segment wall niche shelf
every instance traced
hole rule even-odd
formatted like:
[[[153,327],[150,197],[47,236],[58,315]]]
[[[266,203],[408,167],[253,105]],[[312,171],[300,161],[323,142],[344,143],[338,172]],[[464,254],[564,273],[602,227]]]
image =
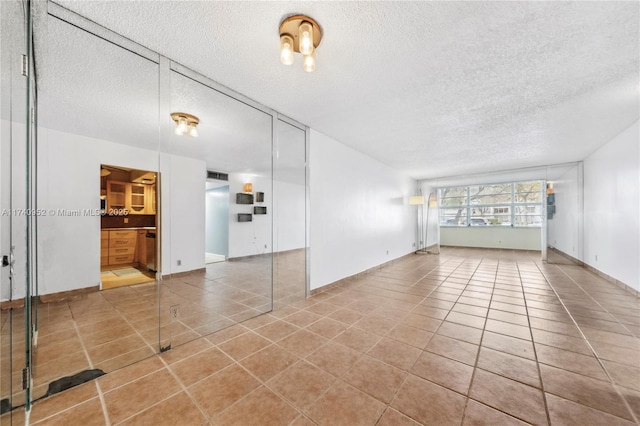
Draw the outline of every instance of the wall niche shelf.
[[[267,207],[265,206],[254,206],[254,215],[266,215],[267,213]]]
[[[254,199],[253,194],[249,193],[236,193],[236,204],[254,204]]]
[[[256,202],[264,202],[264,192],[256,192]]]
[[[240,213],[237,214],[238,222],[251,222],[252,220],[252,214]]]

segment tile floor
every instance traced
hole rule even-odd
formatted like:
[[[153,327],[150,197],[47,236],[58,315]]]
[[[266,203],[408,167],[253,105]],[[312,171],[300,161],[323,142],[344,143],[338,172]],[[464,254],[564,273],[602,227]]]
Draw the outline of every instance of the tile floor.
[[[83,295],[70,300],[38,304],[39,328],[38,346],[33,353],[34,400],[46,393],[50,382],[89,369],[99,369],[108,373],[157,354],[160,347],[175,347],[271,310],[271,293],[273,287],[274,305],[284,306],[304,298],[305,290],[304,262],[305,254],[302,249],[279,254],[275,258],[258,256],[244,259],[207,265],[206,270],[164,280],[159,296],[156,282],[115,288]],[[25,364],[24,311],[17,308],[12,314],[12,324],[9,323],[6,311],[2,311],[0,358],[2,376],[8,373],[9,355],[13,356],[12,380],[1,380],[0,399],[7,398],[12,391],[14,406],[22,403],[25,398],[21,388],[21,370]],[[13,330],[13,354],[8,349],[8,334]],[[175,306],[179,307],[178,318],[171,318],[170,309]],[[273,268],[274,285],[271,280]]]
[[[30,424],[247,425],[515,425],[532,424],[573,425],[636,425],[640,416],[640,300],[578,266],[540,263],[539,253],[445,248],[440,255],[413,255],[350,282],[322,291],[307,299],[203,337],[34,404]],[[13,413],[15,424],[23,424],[20,411]]]

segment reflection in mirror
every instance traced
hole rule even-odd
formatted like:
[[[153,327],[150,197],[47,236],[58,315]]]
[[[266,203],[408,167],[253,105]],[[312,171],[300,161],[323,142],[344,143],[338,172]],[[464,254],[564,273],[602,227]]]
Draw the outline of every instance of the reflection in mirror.
[[[19,407],[24,405],[28,396],[22,388],[21,371],[26,365],[25,295],[26,291],[26,224],[27,217],[23,214],[11,213],[13,209],[17,210],[26,208],[26,198],[25,191],[27,175],[25,171],[26,157],[26,136],[25,119],[27,115],[26,94],[26,84],[17,59],[24,53],[25,39],[25,9],[22,1],[1,1],[0,6],[0,74],[1,78],[0,99],[0,186],[0,241],[3,260],[0,270],[0,424],[18,423],[21,419],[19,410],[9,411],[15,407]]]
[[[306,194],[306,160],[305,131],[281,120],[277,120],[274,162],[274,307],[279,308],[290,304],[302,299],[306,296]]]
[[[43,15],[36,25],[35,44],[38,92],[38,208],[46,212],[37,222],[39,298],[37,321],[34,325],[38,335],[33,352],[34,400],[60,389],[58,379],[73,375],[72,385],[85,380],[75,375],[82,372],[89,378],[112,371],[156,353],[158,345],[158,318],[157,285],[153,274],[147,274],[146,283],[123,286],[109,285],[108,274],[123,279],[132,278],[124,273],[139,267],[142,248],[146,249],[146,232],[155,226],[155,212],[152,208],[152,186],[139,180],[142,172],[159,172],[158,135],[158,64],[150,60],[50,15]],[[103,212],[104,202],[115,210]]]
[[[162,351],[271,310],[272,306],[272,159],[272,116],[230,97],[204,84],[207,80],[193,73],[172,70],[169,77],[170,91],[166,119],[170,126],[161,136],[162,164],[173,171],[170,176],[163,176],[163,185],[169,188],[162,195],[164,238],[171,238],[171,244],[162,248],[163,278],[161,289],[160,333]],[[170,113],[186,113],[198,118],[197,138],[173,131],[180,124],[171,122]],[[207,181],[207,170],[213,178]]]
[[[582,162],[571,163],[551,166],[547,166],[546,195],[545,205],[546,209],[547,239],[547,262],[557,264],[580,264],[583,260],[583,173]]]

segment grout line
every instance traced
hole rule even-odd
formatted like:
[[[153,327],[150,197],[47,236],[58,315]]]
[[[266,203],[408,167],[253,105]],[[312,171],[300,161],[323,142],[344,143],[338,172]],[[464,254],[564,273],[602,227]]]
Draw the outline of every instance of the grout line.
[[[640,421],[627,400],[623,395],[605,366],[603,362],[578,324],[553,285],[551,284],[546,275],[537,264],[536,265],[563,307],[580,334],[582,338],[592,352],[594,356],[608,378],[609,382],[615,390],[618,395],[622,400],[627,410],[631,415],[632,419],[639,425]],[[583,291],[584,291],[559,265],[555,265],[555,267],[565,274],[577,286]],[[588,377],[581,374],[580,375],[584,377]],[[616,416],[611,413],[607,413],[612,415]],[[594,408],[593,406],[588,408]],[[534,349],[535,351],[535,344]]]
[[[108,412],[105,398],[98,380],[96,378],[95,383],[98,392],[98,396],[102,407],[103,413],[105,420],[105,426],[109,426],[111,425],[111,421]]]
[[[538,378],[540,382],[540,388],[542,392],[543,401],[548,424],[551,425],[551,420],[549,408],[540,366],[540,363],[538,359],[537,351],[529,315],[527,299],[525,291],[520,268],[518,264],[516,263],[518,270],[522,292],[522,295],[524,303],[531,342],[533,349],[537,372],[538,372]],[[536,265],[534,261],[534,265]]]

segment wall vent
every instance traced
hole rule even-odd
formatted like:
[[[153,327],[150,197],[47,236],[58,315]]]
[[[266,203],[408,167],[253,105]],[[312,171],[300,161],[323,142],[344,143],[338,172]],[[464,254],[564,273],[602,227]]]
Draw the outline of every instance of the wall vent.
[[[220,172],[212,171],[207,171],[207,179],[213,179],[225,181],[228,181],[228,175],[229,174]]]

